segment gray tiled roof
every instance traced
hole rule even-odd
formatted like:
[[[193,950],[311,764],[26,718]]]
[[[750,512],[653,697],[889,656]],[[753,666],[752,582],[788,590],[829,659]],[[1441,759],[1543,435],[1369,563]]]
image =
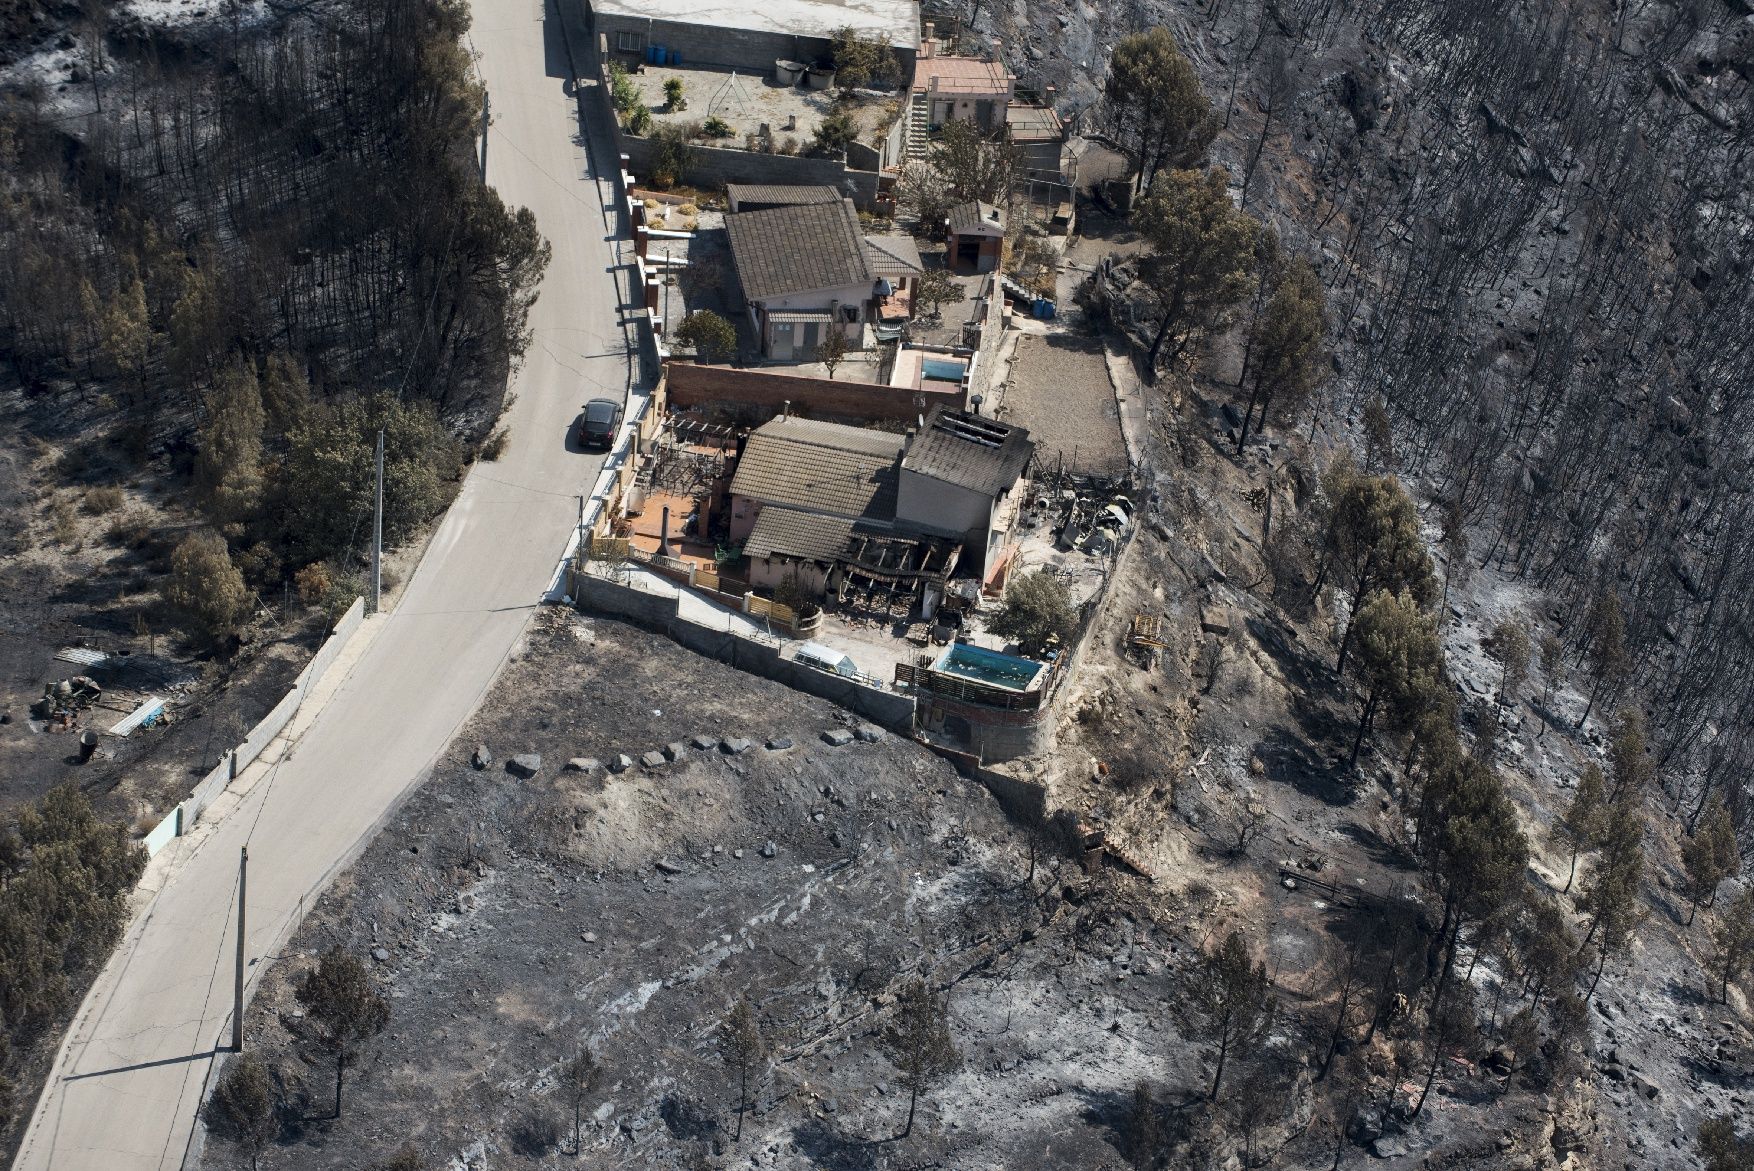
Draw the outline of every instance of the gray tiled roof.
[[[769,207],[835,203],[844,197],[834,187],[823,185],[726,184],[727,196],[740,212],[747,210],[743,205],[752,204]]]
[[[776,505],[766,505],[744,545],[744,553],[751,557],[777,556],[822,561],[833,561],[846,550],[856,522],[851,518],[813,514]]]
[[[754,302],[796,293],[868,284],[874,280],[856,212],[850,200],[839,200],[833,203],[781,207],[729,215],[724,218],[733,259],[745,297]]]
[[[731,493],[774,505],[832,516],[889,521],[895,513],[897,459],[907,441],[900,435],[797,418],[775,418],[750,435],[730,486]]]
[[[909,277],[921,274],[924,267],[916,242],[909,234],[866,236],[867,257],[874,274],[883,277]]]
[[[977,201],[970,201],[953,207],[947,214],[947,221],[950,231],[955,234],[968,234],[972,232],[1002,235],[1004,230],[1003,214],[993,205]]]
[[[1029,462],[1035,446],[1025,429],[966,412],[939,408],[928,418],[925,428],[912,440],[901,463],[902,469],[994,497],[1013,486]]]

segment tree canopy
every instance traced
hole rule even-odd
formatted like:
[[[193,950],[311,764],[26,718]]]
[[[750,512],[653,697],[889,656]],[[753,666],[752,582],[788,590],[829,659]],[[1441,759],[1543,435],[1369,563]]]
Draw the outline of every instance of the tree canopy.
[[[1313,265],[1299,256],[1286,264],[1262,315],[1253,323],[1248,341],[1254,381],[1237,438],[1237,451],[1242,452],[1258,405],[1260,427],[1264,427],[1275,410],[1286,413],[1300,404],[1321,378],[1326,308],[1325,295]]]
[[[1167,28],[1160,26],[1122,38],[1115,46],[1104,91],[1105,106],[1118,137],[1137,162],[1139,188],[1149,190],[1161,168],[1191,168],[1201,162],[1219,127],[1194,69]]]
[[[1017,577],[1007,588],[1002,609],[986,623],[987,630],[999,636],[1016,640],[1025,654],[1039,654],[1053,644],[1067,645],[1077,630],[1077,616],[1068,590],[1064,583],[1045,570]]]
[[[935,995],[922,979],[912,979],[904,985],[897,997],[894,1016],[879,1036],[882,1047],[899,1074],[900,1083],[909,1090],[909,1108],[902,1136],[911,1134],[920,1094],[960,1066],[961,1059],[949,1029],[947,1005],[942,997]]]
[[[1174,170],[1159,174],[1133,212],[1133,223],[1152,250],[1141,266],[1141,275],[1159,301],[1160,322],[1149,351],[1147,366],[1153,370],[1165,342],[1174,331],[1180,338],[1174,352],[1178,353],[1192,330],[1215,323],[1221,313],[1243,300],[1249,293],[1259,222],[1235,206],[1228,192],[1229,172],[1217,167],[1210,171]]]

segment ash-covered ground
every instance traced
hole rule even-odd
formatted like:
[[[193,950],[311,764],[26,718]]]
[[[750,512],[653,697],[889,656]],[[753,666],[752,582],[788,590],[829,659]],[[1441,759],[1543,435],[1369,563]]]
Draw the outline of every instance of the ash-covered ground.
[[[292,1121],[262,1166],[363,1168],[410,1141],[430,1167],[543,1166],[570,1145],[570,1115],[556,1076],[581,1037],[598,1053],[606,1074],[588,1103],[582,1166],[1116,1167],[1133,1083],[1148,1076],[1173,1100],[1201,1081],[1194,1048],[1176,1039],[1165,1008],[1174,973],[1191,955],[1176,926],[1146,920],[1131,879],[1107,870],[1091,876],[1040,840],[1032,880],[1029,831],[1010,822],[992,795],[922,748],[892,735],[833,747],[821,734],[854,727],[841,709],[695,655],[653,634],[556,610],[539,615],[518,658],[426,783],[317,907],[265,979],[249,1018],[250,1045],[269,1059]],[[293,985],[317,952],[336,942],[369,960],[393,1008],[390,1025],[350,1076],[342,1117],[329,1121],[332,1066],[304,1045]],[[901,980],[918,972],[946,990],[962,1067],[924,1101],[912,1136],[899,1139],[909,1100],[876,1042]],[[737,997],[753,1002],[773,1050],[773,1066],[735,1144],[735,1082],[716,1054],[714,1028]],[[624,771],[564,769],[570,757],[639,756],[676,742],[678,761]],[[234,1167],[241,1152],[216,1137],[207,1143],[206,1166]],[[540,772],[522,780],[503,765],[516,753],[541,753]],[[486,770],[470,766],[481,743],[496,757]],[[752,746],[732,754],[717,742],[743,737]]]

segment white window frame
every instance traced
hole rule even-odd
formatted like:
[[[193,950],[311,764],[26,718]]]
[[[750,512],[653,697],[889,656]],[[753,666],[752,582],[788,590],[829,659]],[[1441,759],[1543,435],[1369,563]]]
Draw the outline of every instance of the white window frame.
[[[617,52],[642,52],[644,48],[644,34],[638,31],[620,30],[617,34]]]

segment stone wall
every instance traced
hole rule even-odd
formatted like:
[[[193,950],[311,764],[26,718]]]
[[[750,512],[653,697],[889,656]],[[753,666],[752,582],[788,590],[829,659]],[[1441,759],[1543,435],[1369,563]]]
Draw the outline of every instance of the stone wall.
[[[776,373],[767,370],[698,365],[673,359],[666,364],[666,386],[670,408],[702,407],[723,409],[756,424],[774,416],[789,402],[795,411],[814,417],[837,417],[846,419],[912,421],[940,402],[952,407],[962,407],[961,395],[916,391],[910,388]]]

